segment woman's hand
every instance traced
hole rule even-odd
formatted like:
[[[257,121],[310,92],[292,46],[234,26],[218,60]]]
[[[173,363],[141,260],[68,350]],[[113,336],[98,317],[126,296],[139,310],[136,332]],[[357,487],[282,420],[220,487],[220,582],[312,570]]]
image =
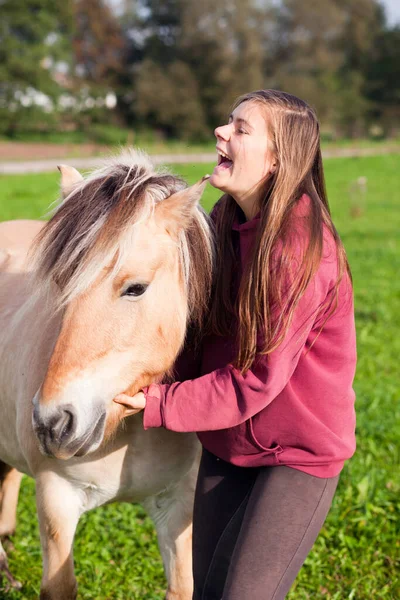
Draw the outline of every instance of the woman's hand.
[[[125,408],[125,416],[133,415],[138,413],[144,409],[146,405],[146,401],[145,396],[143,392],[139,392],[133,396],[129,396],[125,394],[120,394],[115,397],[113,401],[117,404],[119,404]]]

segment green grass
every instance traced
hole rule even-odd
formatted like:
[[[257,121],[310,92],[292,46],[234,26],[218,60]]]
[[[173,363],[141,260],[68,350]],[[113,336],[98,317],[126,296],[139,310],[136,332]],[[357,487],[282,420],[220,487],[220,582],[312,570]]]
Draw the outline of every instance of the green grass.
[[[400,337],[400,236],[399,185],[400,155],[378,157],[330,160],[325,162],[329,196],[335,222],[346,247],[354,278],[359,361],[355,385],[357,396],[357,452],[344,468],[332,508],[322,532],[288,596],[289,600],[323,599],[392,600],[400,597],[399,565],[400,549],[400,454],[399,450],[400,428],[399,376]],[[161,600],[165,584],[152,524],[139,506],[113,505],[88,513],[80,520],[75,543],[76,571],[80,588],[80,598],[94,600]],[[26,477],[22,486],[18,530],[14,539],[15,551],[9,555],[14,574],[24,583],[23,591],[9,596],[12,600],[33,599],[38,595],[41,569],[40,550],[34,510],[34,483]],[[44,214],[48,205],[57,195],[57,174],[47,174],[22,177],[0,177],[0,218],[37,217]],[[192,183],[211,169],[210,165],[182,165],[174,168]],[[358,198],[348,192],[352,184],[360,175],[368,178],[366,198]],[[204,196],[204,205],[208,210],[219,195],[210,187]],[[361,214],[354,219],[350,213],[358,208]]]

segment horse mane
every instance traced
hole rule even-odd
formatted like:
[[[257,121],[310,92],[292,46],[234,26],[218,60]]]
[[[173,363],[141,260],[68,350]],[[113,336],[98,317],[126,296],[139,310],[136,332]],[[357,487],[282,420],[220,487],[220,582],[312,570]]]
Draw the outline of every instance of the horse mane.
[[[113,274],[117,271],[129,246],[129,237],[135,226],[151,216],[157,203],[186,187],[186,182],[162,168],[156,168],[145,153],[134,150],[127,150],[117,156],[107,159],[101,168],[95,170],[75,186],[73,190],[59,205],[51,218],[37,236],[31,254],[33,261],[33,283],[37,290],[47,290],[52,281],[60,288],[55,303],[56,308],[62,308],[90,287],[103,271]],[[189,321],[200,326],[207,310],[211,289],[214,258],[214,243],[209,218],[199,205],[194,213],[192,222],[186,230],[181,230],[179,241],[179,253],[182,273],[187,289]]]

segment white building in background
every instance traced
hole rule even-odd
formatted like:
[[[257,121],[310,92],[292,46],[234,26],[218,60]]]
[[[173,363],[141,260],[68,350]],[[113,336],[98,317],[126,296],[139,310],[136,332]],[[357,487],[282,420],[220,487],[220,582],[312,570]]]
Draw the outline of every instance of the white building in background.
[[[106,108],[110,110],[115,108],[117,104],[117,96],[111,91],[104,96],[100,96],[94,97],[89,94],[88,88],[82,87],[78,95],[74,95],[65,92],[60,95],[56,105],[50,97],[34,88],[30,87],[23,92],[19,91],[15,92],[15,102],[25,107],[37,106],[47,113],[52,113],[55,109],[66,110],[81,110],[95,108]],[[12,111],[13,107],[11,104],[10,108]],[[14,110],[17,107],[15,103]]]
[[[28,87],[23,91],[19,90],[14,93],[15,103],[9,106],[10,110],[16,110],[18,105],[25,107],[37,106],[47,113],[52,113],[55,109],[64,110],[79,110],[104,107],[110,110],[114,109],[117,104],[117,97],[112,91],[108,91],[105,95],[95,97],[91,95],[87,86],[83,85],[79,92],[72,93],[72,85],[70,77],[68,75],[68,64],[61,62],[55,65],[50,57],[46,57],[41,62],[41,66],[46,69],[55,68],[52,77],[56,83],[66,90],[59,97],[56,105],[51,97],[32,87]]]

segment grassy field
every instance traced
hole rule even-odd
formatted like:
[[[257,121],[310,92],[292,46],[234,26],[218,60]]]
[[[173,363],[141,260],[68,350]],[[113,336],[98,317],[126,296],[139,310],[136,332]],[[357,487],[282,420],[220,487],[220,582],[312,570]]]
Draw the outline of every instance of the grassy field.
[[[359,360],[355,384],[358,415],[357,433],[358,447],[356,454],[343,471],[333,506],[326,523],[288,598],[292,600],[320,599],[393,600],[400,598],[400,451],[400,369],[400,213],[399,204],[400,176],[400,155],[369,158],[336,159],[325,162],[329,197],[335,222],[346,247],[354,278]],[[81,519],[76,536],[75,559],[81,600],[162,600],[165,584],[153,528],[141,507],[129,505],[113,505],[89,513]],[[15,600],[36,598],[39,590],[41,569],[40,549],[35,514],[33,481],[24,478],[19,509],[19,526],[14,539],[15,549],[10,555],[10,564],[15,576],[24,583],[23,592],[14,592],[6,597]],[[0,219],[36,218],[45,214],[47,207],[57,196],[58,176],[53,173],[44,175],[0,177]],[[191,182],[210,172],[212,166],[187,165],[174,168]],[[208,210],[219,195],[210,187],[204,195],[204,204]],[[367,177],[366,194],[362,194],[355,182],[360,177]]]

